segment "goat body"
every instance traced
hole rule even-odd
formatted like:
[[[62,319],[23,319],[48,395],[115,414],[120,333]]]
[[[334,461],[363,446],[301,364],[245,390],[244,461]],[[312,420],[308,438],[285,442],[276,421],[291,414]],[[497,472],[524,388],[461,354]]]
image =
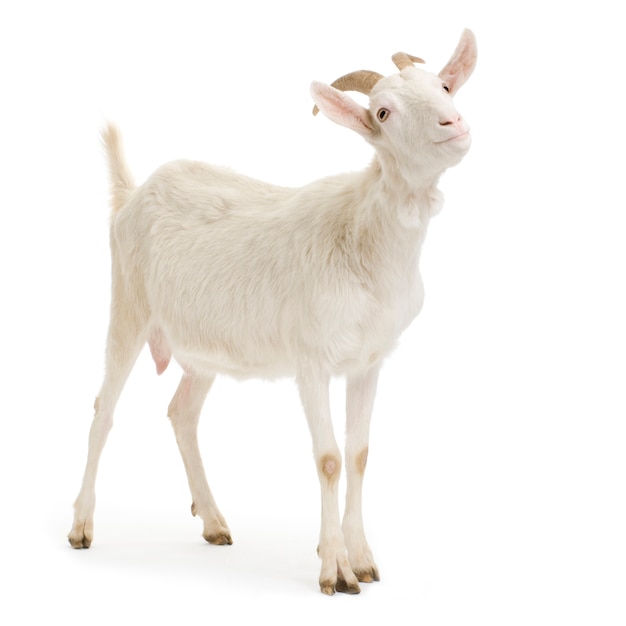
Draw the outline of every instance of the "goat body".
[[[393,55],[401,73],[387,77],[358,71],[329,85],[312,84],[314,102],[330,119],[360,133],[377,150],[373,163],[362,172],[330,177],[299,188],[278,187],[200,162],[178,161],[160,167],[142,186],[135,188],[125,162],[117,129],[111,125],[102,133],[109,157],[114,211],[111,225],[112,297],[105,375],[90,433],[88,460],[69,538],[72,547],[89,547],[92,540],[97,466],[122,388],[143,345],[148,341],[159,375],[174,356],[185,372],[168,410],[187,472],[193,499],[192,512],[203,518],[205,540],[218,544],[232,543],[228,528],[211,494],[200,459],[196,431],[202,403],[218,372],[241,378],[295,376],[311,432],[322,494],[322,522],[318,552],[322,561],[320,585],[323,592],[359,592],[358,582],[378,580],[378,572],[364,534],[360,501],[368,447],[369,425],[380,365],[422,306],[423,289],[419,271],[419,253],[431,215],[439,209],[443,198],[435,186],[442,171],[461,160],[470,145],[469,130],[452,105],[451,96],[472,72],[476,58],[475,37],[466,29],[453,56],[437,77],[413,66],[418,57]],[[333,375],[347,377],[347,418],[345,464],[348,484],[343,525],[339,518],[337,487],[342,461],[329,418],[328,384]],[[370,94],[370,109],[363,108],[343,92],[354,89]]]
[[[264,377],[293,376],[304,357],[334,375],[367,369],[388,353],[397,337],[418,312],[423,294],[417,275],[417,258],[424,229],[405,229],[389,211],[374,166],[362,173],[335,177],[298,189],[277,188],[224,170],[194,162],[175,162],[159,169],[115,219],[112,231],[114,252],[147,305],[152,332],[163,336],[183,368],[208,374],[223,372],[238,377],[259,376]],[[421,209],[427,224],[428,204]]]

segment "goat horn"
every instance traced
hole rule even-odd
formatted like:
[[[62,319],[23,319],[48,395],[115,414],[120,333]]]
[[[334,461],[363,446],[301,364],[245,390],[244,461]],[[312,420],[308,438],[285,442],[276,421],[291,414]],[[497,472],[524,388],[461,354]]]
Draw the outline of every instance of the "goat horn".
[[[375,72],[366,70],[359,70],[340,77],[331,84],[331,86],[342,91],[356,91],[368,95],[376,84],[383,76]],[[319,111],[318,107],[314,106],[312,115],[316,115]]]
[[[414,63],[426,63],[423,59],[408,54],[403,52],[397,52],[392,56],[392,60],[399,70],[402,70],[410,66]]]

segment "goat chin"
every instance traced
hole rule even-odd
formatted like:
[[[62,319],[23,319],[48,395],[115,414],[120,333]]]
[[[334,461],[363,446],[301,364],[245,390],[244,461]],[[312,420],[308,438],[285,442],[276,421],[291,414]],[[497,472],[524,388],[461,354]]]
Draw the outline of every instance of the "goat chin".
[[[392,56],[400,72],[386,77],[371,71],[353,72],[328,85],[314,81],[311,88],[316,111],[362,136],[375,150],[374,160],[365,171],[328,177],[300,188],[279,187],[217,167],[190,161],[178,161],[163,166],[138,188],[126,163],[118,130],[111,124],[102,131],[110,170],[113,215],[111,220],[112,296],[104,380],[96,401],[87,462],[69,541],[74,548],[88,548],[92,543],[96,472],[118,399],[141,348],[148,342],[158,375],[164,372],[173,357],[183,368],[183,377],[168,409],[188,477],[192,498],[192,514],[202,518],[204,539],[218,545],[233,543],[229,529],[213,498],[204,473],[197,440],[197,425],[204,400],[218,372],[241,378],[295,376],[311,433],[322,498],[322,521],[318,551],[322,562],[319,583],[323,593],[359,593],[359,583],[380,579],[364,533],[361,510],[361,486],[368,456],[368,433],[380,366],[423,305],[423,287],[419,271],[420,252],[431,217],[441,209],[444,197],[436,186],[442,171],[460,161],[470,147],[469,127],[453,106],[452,97],[472,73],[476,60],[476,38],[466,29],[448,62],[437,76],[413,65],[422,59],[402,52]],[[329,380],[334,375],[346,376],[346,448],[343,460],[333,432],[329,399]],[[337,485],[343,465],[347,475],[347,495],[343,524],[338,517]],[[344,92],[357,90],[369,95],[369,109],[360,105]]]

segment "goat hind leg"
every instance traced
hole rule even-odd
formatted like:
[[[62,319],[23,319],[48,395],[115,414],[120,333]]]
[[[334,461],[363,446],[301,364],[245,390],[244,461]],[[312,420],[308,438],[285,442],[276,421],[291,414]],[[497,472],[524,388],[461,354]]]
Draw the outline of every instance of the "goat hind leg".
[[[168,412],[175,434],[177,442],[185,467],[192,496],[192,514],[200,516],[203,520],[203,537],[209,543],[219,545],[232,544],[232,539],[227,525],[215,502],[209,487],[204,470],[197,439],[197,427],[203,403],[214,380],[214,376],[206,377],[185,373],[169,406]]]
[[[75,548],[89,548],[93,538],[93,518],[95,507],[95,481],[100,457],[113,423],[113,412],[125,383],[145,340],[143,325],[138,317],[131,315],[121,316],[114,307],[109,329],[107,344],[106,373],[101,389],[95,403],[95,413],[89,435],[88,456],[81,488],[74,505],[74,519],[72,528],[68,536],[69,544]]]

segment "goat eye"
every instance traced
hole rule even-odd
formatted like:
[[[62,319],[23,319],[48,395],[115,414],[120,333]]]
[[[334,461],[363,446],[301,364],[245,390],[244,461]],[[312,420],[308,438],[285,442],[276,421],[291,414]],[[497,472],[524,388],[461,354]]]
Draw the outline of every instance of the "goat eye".
[[[450,90],[447,84],[446,83],[442,83],[442,86],[445,91],[449,93]]]
[[[389,116],[390,111],[384,108],[380,108],[377,113],[377,117],[380,122],[382,122],[386,121]]]

